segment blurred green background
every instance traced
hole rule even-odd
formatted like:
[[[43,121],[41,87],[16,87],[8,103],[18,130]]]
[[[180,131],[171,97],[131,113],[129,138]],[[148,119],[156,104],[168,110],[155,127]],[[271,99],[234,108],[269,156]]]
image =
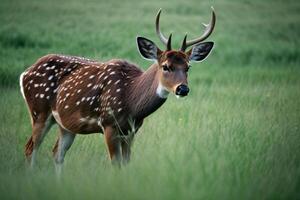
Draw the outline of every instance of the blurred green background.
[[[158,1],[135,0],[129,1],[113,0],[109,1],[99,0],[1,0],[0,5],[0,124],[0,199],[7,199],[263,199],[300,199],[300,193],[300,43],[300,1],[292,0],[214,0]],[[78,136],[66,157],[64,174],[58,182],[55,176],[51,150],[57,136],[57,127],[53,128],[40,149],[37,166],[34,171],[28,171],[22,151],[31,132],[30,121],[25,104],[18,87],[18,78],[21,72],[32,64],[40,57],[49,53],[57,53],[83,56],[103,61],[113,58],[123,58],[138,64],[145,70],[151,63],[142,59],[137,52],[135,38],[139,35],[149,38],[162,47],[155,33],[154,26],[155,16],[159,8],[163,9],[161,17],[161,29],[166,34],[173,33],[173,46],[179,47],[186,32],[189,40],[203,33],[201,22],[208,22],[211,16],[210,6],[214,6],[217,16],[216,28],[210,39],[216,44],[211,56],[202,63],[193,64],[189,77],[191,92],[188,98],[180,100],[170,96],[167,102],[156,112],[145,120],[144,124],[136,136],[131,163],[119,170],[111,166],[108,159],[102,135]]]

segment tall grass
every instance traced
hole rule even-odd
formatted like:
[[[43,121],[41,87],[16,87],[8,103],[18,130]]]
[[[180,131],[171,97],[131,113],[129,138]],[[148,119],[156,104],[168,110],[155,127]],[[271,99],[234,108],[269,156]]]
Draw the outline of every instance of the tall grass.
[[[300,195],[300,130],[300,70],[299,41],[300,3],[294,0],[284,1],[248,1],[244,0],[222,1],[144,1],[78,1],[2,0],[0,8],[0,86],[1,90],[0,105],[0,199],[180,199],[299,199]],[[209,9],[212,4],[217,12],[217,26],[211,38],[216,44],[214,51],[205,62],[193,65],[189,75],[191,93],[187,98],[178,100],[171,96],[163,106],[146,120],[136,136],[131,163],[120,169],[113,168],[109,163],[102,135],[78,136],[66,157],[63,177],[58,181],[55,176],[51,150],[57,136],[57,128],[53,127],[40,149],[36,170],[32,171],[27,169],[23,153],[23,147],[31,132],[30,122],[25,105],[18,88],[18,75],[39,57],[48,53],[60,53],[84,56],[101,60],[108,60],[112,58],[124,58],[139,64],[145,69],[151,63],[140,58],[135,45],[135,35],[141,35],[152,39],[161,46],[154,32],[154,17],[158,8],[163,7],[161,19],[162,30],[167,35],[172,29],[174,37],[173,45],[179,47],[185,33],[189,32],[189,38],[195,37],[201,33],[200,22],[208,22],[210,15]]]

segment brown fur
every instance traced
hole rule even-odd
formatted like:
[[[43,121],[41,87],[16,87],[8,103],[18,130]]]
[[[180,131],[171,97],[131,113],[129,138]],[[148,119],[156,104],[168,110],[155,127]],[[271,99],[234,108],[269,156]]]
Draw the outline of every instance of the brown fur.
[[[55,121],[63,129],[74,134],[87,134],[100,132],[105,134],[106,140],[111,159],[116,154],[113,142],[108,140],[119,135],[127,135],[133,131],[136,132],[143,123],[143,119],[159,108],[166,100],[157,96],[156,92],[159,82],[164,82],[166,78],[161,69],[161,64],[153,64],[148,70],[144,72],[135,65],[122,60],[115,59],[107,62],[99,62],[79,57],[58,55],[51,54],[41,58],[27,70],[24,73],[22,83],[25,99],[28,105],[33,122],[33,133],[26,146],[25,151],[26,156],[29,157],[34,149],[38,147],[41,142],[42,133],[45,128],[46,120],[53,115]],[[162,54],[163,61],[169,63],[174,62],[174,66],[185,67],[181,62],[186,59],[181,53],[172,53]],[[130,147],[131,141],[120,140],[118,144],[123,149],[121,153],[128,161],[130,156]],[[179,84],[185,77],[181,77],[180,80],[173,78],[176,82],[166,82],[166,85]],[[53,149],[54,156],[58,149],[59,139]]]
[[[26,158],[29,158],[32,153],[33,149],[33,146],[34,144],[32,139],[32,135],[27,142],[25,146],[25,154]]]

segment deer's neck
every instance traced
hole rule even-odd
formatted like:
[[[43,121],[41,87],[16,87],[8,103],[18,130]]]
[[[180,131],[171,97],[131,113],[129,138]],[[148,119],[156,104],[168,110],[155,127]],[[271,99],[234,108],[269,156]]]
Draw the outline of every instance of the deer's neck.
[[[158,66],[157,64],[153,64],[149,69],[133,79],[134,83],[131,86],[129,90],[129,103],[131,106],[131,110],[134,118],[141,120],[149,115],[155,111],[165,102],[167,98],[167,93],[163,96],[156,93],[162,89],[159,83],[159,79]]]

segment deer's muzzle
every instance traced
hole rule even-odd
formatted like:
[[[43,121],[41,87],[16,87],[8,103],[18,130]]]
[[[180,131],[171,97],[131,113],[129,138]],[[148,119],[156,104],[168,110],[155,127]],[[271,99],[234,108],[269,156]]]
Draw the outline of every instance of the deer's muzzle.
[[[187,96],[189,92],[189,89],[187,85],[184,85],[183,84],[179,85],[176,89],[175,94],[184,97],[182,96]]]

